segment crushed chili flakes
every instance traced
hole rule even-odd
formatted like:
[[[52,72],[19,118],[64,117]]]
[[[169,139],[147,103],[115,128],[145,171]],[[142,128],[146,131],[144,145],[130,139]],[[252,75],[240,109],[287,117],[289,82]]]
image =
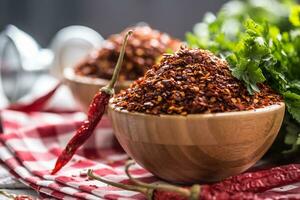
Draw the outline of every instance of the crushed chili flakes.
[[[119,80],[135,80],[140,77],[153,65],[157,62],[158,58],[164,53],[169,50],[173,51],[178,50],[181,44],[179,40],[172,38],[167,34],[153,29],[148,26],[136,26],[129,29],[134,29],[134,33],[128,41],[122,68],[120,73]],[[128,30],[128,28],[119,34],[115,34],[111,36],[105,41],[103,46],[97,51],[92,53],[75,68],[75,73],[79,75],[109,79],[111,78],[115,66],[119,55],[123,39]]]
[[[150,114],[179,114],[183,115],[201,113],[211,113],[248,110],[260,108],[281,102],[283,98],[274,92],[270,87],[265,84],[259,84],[260,92],[251,96],[241,81],[232,76],[227,62],[206,50],[196,49],[190,49],[183,47],[173,55],[164,55],[160,63],[155,65],[142,77],[136,81],[127,89],[114,96],[113,103],[116,107],[127,110],[131,112],[138,112]]]

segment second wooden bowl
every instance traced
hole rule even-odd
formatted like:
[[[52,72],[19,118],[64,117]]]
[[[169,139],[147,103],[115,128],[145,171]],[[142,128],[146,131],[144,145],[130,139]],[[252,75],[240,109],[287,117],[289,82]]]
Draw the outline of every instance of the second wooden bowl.
[[[71,68],[65,68],[64,71],[64,82],[67,84],[71,91],[74,97],[81,107],[83,111],[87,112],[90,103],[95,94],[99,91],[100,88],[108,84],[109,80],[98,78],[93,78],[85,76],[76,75],[74,72],[74,68],[69,67]],[[124,81],[120,83],[118,83],[115,87],[115,91],[116,93],[123,89],[125,89],[129,87],[132,82],[130,81]]]
[[[285,109],[284,103],[250,111],[231,112],[212,114],[199,114],[183,116],[165,115],[156,116],[138,113],[133,113],[118,109],[110,103],[108,111],[111,118],[116,137],[126,152],[142,166],[154,174],[161,178],[173,182],[182,183],[212,182],[221,180],[229,176],[243,172],[256,163],[265,153],[269,148],[277,135],[282,123]]]

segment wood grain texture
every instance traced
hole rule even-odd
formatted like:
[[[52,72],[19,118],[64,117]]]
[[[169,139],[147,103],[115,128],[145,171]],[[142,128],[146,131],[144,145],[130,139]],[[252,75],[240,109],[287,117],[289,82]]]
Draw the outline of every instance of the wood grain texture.
[[[232,112],[212,114],[200,114],[184,116],[168,115],[162,115],[158,116],[127,112],[116,109],[110,104],[108,110],[116,136],[120,143],[127,153],[141,165],[154,174],[161,178],[172,182],[181,183],[211,182],[221,180],[229,176],[243,172],[256,163],[265,153],[269,148],[277,135],[283,120],[285,106],[284,103],[250,111]]]
[[[109,80],[104,79],[87,77],[76,75],[73,68],[67,68],[65,69],[64,70],[64,80],[65,84],[69,87],[74,97],[80,106],[83,111],[86,112],[91,101],[94,96],[99,90],[102,87],[108,84]],[[125,82],[117,83],[115,87],[115,91],[118,92],[122,89],[128,88],[131,83],[130,81],[123,81]]]

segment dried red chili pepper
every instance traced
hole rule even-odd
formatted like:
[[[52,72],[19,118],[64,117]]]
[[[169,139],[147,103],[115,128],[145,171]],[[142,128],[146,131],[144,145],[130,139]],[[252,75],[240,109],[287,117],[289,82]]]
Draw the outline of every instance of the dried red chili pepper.
[[[148,199],[159,200],[188,200],[186,199],[194,200],[198,199],[205,200],[217,199],[228,200],[259,200],[292,199],[300,199],[300,198],[294,195],[277,193],[270,196],[267,196],[261,193],[271,188],[279,187],[283,185],[299,182],[300,178],[300,165],[290,165],[282,166],[260,171],[241,174],[227,179],[219,183],[211,185],[202,185],[200,189],[200,185],[195,185],[190,188],[174,186],[175,185],[169,185],[150,184],[144,183],[133,178],[129,173],[129,168],[133,163],[126,164],[125,172],[133,184],[129,185],[122,184],[109,181],[93,174],[91,169],[88,172],[88,176],[93,179],[98,180],[107,184],[127,190],[137,191],[145,194]]]
[[[50,174],[54,174],[58,171],[65,165],[67,164],[74,154],[79,147],[91,136],[94,130],[101,119],[105,111],[111,96],[114,92],[113,88],[118,78],[118,74],[119,74],[124,56],[125,48],[128,38],[132,31],[128,31],[124,39],[121,51],[119,56],[118,61],[114,70],[113,76],[109,84],[101,89],[94,97],[90,105],[88,112],[88,118],[81,126],[76,132],[76,133],[73,137],[69,142],[57,160],[54,168]]]
[[[284,166],[276,167],[266,170],[260,170],[262,171],[244,173],[239,175],[228,178],[221,182],[211,185],[211,188],[216,191],[225,191],[229,193],[244,192],[262,192],[275,187],[278,187],[300,181],[300,164],[291,164]]]
[[[60,82],[50,91],[46,94],[33,101],[32,103],[28,104],[14,104],[10,105],[7,109],[19,111],[24,112],[29,112],[40,111],[54,94],[61,85],[62,83]]]

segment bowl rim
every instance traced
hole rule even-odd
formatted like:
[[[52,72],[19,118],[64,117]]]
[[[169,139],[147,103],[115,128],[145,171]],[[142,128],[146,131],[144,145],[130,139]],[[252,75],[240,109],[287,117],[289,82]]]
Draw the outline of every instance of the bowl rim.
[[[115,106],[112,102],[114,98],[112,97],[109,102],[108,108],[109,111],[112,110],[115,112],[133,116],[147,117],[160,118],[179,118],[183,119],[192,118],[201,118],[222,117],[238,116],[247,115],[252,115],[280,110],[281,108],[285,108],[285,103],[281,102],[271,105],[261,108],[254,109],[245,111],[240,111],[224,112],[214,113],[194,114],[189,114],[184,116],[182,115],[175,115],[161,114],[157,115],[141,113],[137,112],[130,112],[124,109],[120,109],[120,107]]]
[[[108,84],[110,80],[101,78],[84,76],[78,75],[74,72],[74,67],[65,67],[63,71],[63,75],[64,79],[68,79],[66,80],[77,82],[83,84],[94,85],[101,86],[106,85]],[[127,81],[117,82],[117,85],[124,85],[126,88],[128,85],[128,88],[133,81],[129,81],[125,80]]]

